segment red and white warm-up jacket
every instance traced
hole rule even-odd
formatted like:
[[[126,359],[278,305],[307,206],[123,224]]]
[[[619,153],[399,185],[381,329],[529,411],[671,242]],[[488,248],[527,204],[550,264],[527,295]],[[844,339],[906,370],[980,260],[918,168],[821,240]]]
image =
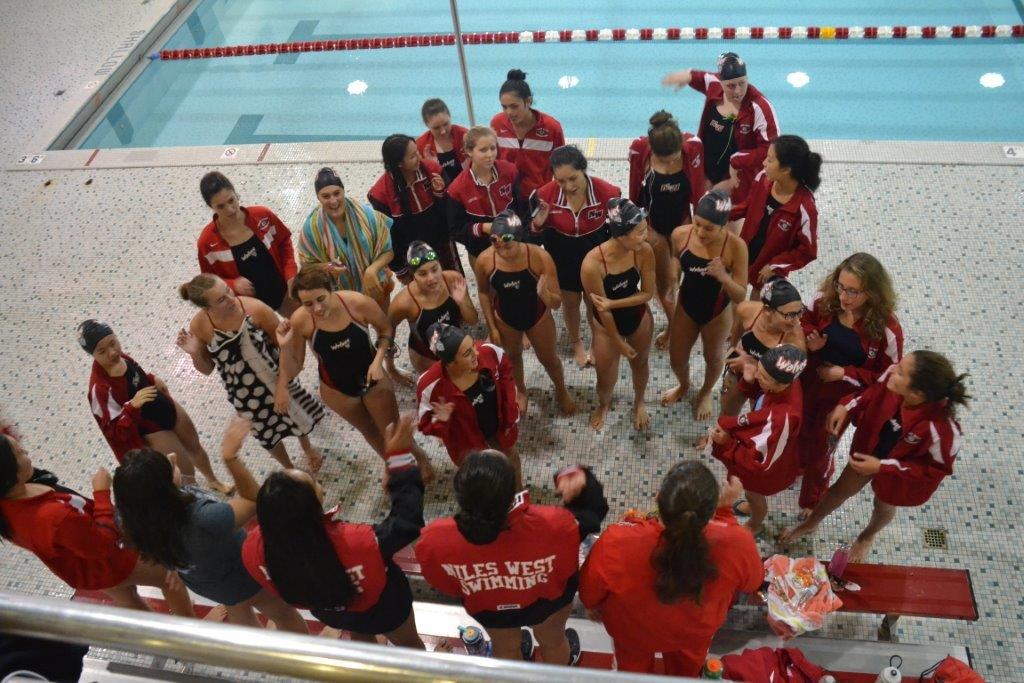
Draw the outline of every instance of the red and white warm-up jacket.
[[[119,463],[128,451],[145,446],[140,430],[140,424],[143,418],[141,411],[130,404],[134,394],[130,394],[127,379],[129,372],[119,377],[110,377],[100,364],[94,360],[89,385],[89,398],[91,410],[96,421]],[[145,376],[150,384],[155,384],[155,377],[150,373],[145,373],[140,367],[139,372]],[[122,354],[126,363],[138,366],[136,362],[126,354]]]
[[[690,205],[688,215],[692,216],[693,211],[700,199],[706,192],[706,179],[704,167],[704,153],[703,144],[700,138],[684,131],[681,148],[682,162],[690,187]],[[649,206],[649,199],[641,196],[644,182],[652,172],[650,168],[650,160],[652,153],[648,137],[642,136],[634,140],[630,145],[628,158],[629,164],[629,199],[639,206]]]
[[[476,410],[462,391],[449,379],[442,363],[437,361],[421,375],[417,383],[417,396],[419,429],[422,433],[439,438],[445,446],[453,462],[458,466],[469,452],[489,448],[477,419]],[[515,445],[518,435],[519,409],[511,362],[502,348],[489,343],[474,341],[478,356],[478,371],[487,371],[496,385],[498,428],[495,437],[502,451]],[[435,421],[431,404],[443,400],[455,406],[448,421]]]
[[[122,547],[120,535],[116,524],[110,490],[94,491],[94,500],[90,500],[68,489],[58,486],[53,490],[30,498],[10,499],[0,498],[0,510],[10,534],[11,542],[33,553],[58,577],[75,589],[100,590],[119,585],[132,573],[138,560],[137,554]]]
[[[730,157],[730,166],[739,172],[740,186],[733,196],[742,199],[754,177],[761,168],[771,142],[781,134],[774,109],[768,99],[753,85],[748,85],[746,95],[741,103],[733,129],[738,150]],[[724,90],[716,74],[693,69],[690,86],[706,96],[700,123],[699,132],[706,130],[712,118],[712,111],[724,98]]]
[[[759,395],[763,397],[750,412],[737,416],[719,416],[717,424],[733,438],[727,444],[718,445],[709,440],[706,450],[725,465],[730,474],[737,476],[743,484],[745,490],[769,496],[784,490],[795,481],[800,472],[797,438],[800,430],[803,408],[802,390],[799,382],[795,381],[784,391],[777,393],[763,393],[758,385],[740,380],[739,388],[747,398],[755,401]]]
[[[518,168],[522,176],[521,182],[522,196],[528,196],[534,191],[552,179],[553,175],[550,166],[550,155],[553,150],[566,144],[561,124],[554,117],[531,108],[536,123],[520,141],[511,121],[505,113],[498,113],[491,119],[490,126],[496,133],[499,159],[511,162]]]
[[[818,216],[813,192],[800,184],[789,201],[779,207],[771,214],[764,243],[757,257],[748,267],[749,283],[755,288],[759,286],[758,275],[765,266],[769,266],[777,274],[784,277],[817,259],[817,228]],[[733,220],[744,217],[741,236],[748,245],[758,232],[765,212],[773,183],[763,170],[757,174],[749,192],[747,202],[734,207],[730,216]]]
[[[665,526],[655,517],[630,512],[622,521],[608,526],[594,545],[581,571],[580,598],[587,608],[600,610],[605,628],[613,639],[616,651],[627,650],[643,653],[683,651],[695,662],[703,662],[714,635],[722,625],[737,593],[757,591],[764,579],[764,569],[758,548],[749,530],[738,524],[730,508],[722,506],[704,529],[711,561],[716,569],[716,575],[704,584],[699,602],[684,598],[672,604],[664,604],[658,598],[655,588],[657,576],[651,560]]]
[[[553,180],[545,184],[533,193],[536,198],[547,203],[550,208],[548,216],[543,226],[533,228],[536,233],[546,229],[550,229],[567,236],[576,237],[589,234],[603,227],[606,220],[608,199],[621,196],[621,190],[616,186],[599,178],[587,174],[587,197],[585,205],[575,214],[558,183]]]
[[[498,214],[509,208],[518,213],[520,200],[519,171],[513,163],[497,159],[493,168],[491,181],[485,184],[479,182],[470,168],[466,168],[448,187],[447,221],[452,238],[466,246],[472,256],[476,256],[490,245],[488,236],[482,232],[482,224],[491,222]]]
[[[437,192],[433,190],[431,182],[432,176],[441,176],[441,169],[437,162],[430,159],[422,159],[413,183],[405,189],[411,214],[420,214],[432,208],[444,195],[444,190]],[[367,199],[375,208],[393,219],[397,219],[404,216],[400,197],[392,173],[385,172],[377,180],[367,194]]]
[[[282,279],[287,282],[298,273],[290,231],[272,210],[263,206],[240,207],[245,215],[245,224],[265,246],[269,252]],[[240,275],[230,246],[220,235],[216,226],[216,215],[210,223],[205,226],[197,241],[198,259],[201,272],[216,275],[235,291],[235,281]]]
[[[459,125],[451,124],[451,133],[453,146],[452,150],[455,154],[455,160],[460,170],[465,167],[467,158],[466,156],[464,139],[468,129]],[[429,129],[417,138],[415,143],[420,154],[425,159],[437,161],[438,152],[435,140]],[[444,170],[448,174],[448,168]]]
[[[851,453],[873,454],[885,423],[898,413],[902,429],[898,440],[885,458],[881,460],[881,470],[872,478],[872,487],[880,500],[893,506],[919,506],[929,500],[944,478],[953,473],[953,465],[960,448],[962,431],[958,422],[952,418],[947,401],[933,402],[905,408],[903,397],[889,390],[886,386],[891,367],[873,384],[846,402],[848,418],[856,427],[850,450]]]
[[[579,542],[589,534],[598,531],[608,509],[602,486],[589,470],[584,469],[588,481],[582,494],[564,507],[530,504],[528,490],[518,493],[507,516],[506,527],[490,544],[476,545],[466,540],[451,517],[434,520],[424,530],[415,550],[424,577],[431,586],[445,594],[460,598],[465,609],[470,615],[526,609],[540,599],[554,600],[562,596],[579,574]],[[580,469],[572,466],[555,475],[556,480]]]

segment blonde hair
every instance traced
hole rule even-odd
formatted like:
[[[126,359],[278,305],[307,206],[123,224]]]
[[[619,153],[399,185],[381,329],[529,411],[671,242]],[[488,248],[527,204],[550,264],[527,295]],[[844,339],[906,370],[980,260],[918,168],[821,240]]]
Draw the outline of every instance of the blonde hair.
[[[468,152],[474,149],[479,141],[485,137],[493,137],[497,141],[497,134],[491,128],[484,126],[474,126],[468,130],[464,137],[464,149]]]
[[[196,276],[189,281],[180,285],[178,291],[181,298],[188,301],[201,308],[205,308],[209,305],[205,298],[207,293],[216,283],[219,279],[217,276],[205,273]]]
[[[868,336],[873,339],[884,339],[887,324],[896,311],[897,299],[890,276],[882,264],[874,256],[859,251],[846,258],[824,279],[820,289],[822,295],[819,305],[821,312],[826,315],[837,316],[841,310],[838,293],[836,287],[841,272],[845,271],[857,277],[861,283],[861,289],[868,298],[864,306],[863,327]]]

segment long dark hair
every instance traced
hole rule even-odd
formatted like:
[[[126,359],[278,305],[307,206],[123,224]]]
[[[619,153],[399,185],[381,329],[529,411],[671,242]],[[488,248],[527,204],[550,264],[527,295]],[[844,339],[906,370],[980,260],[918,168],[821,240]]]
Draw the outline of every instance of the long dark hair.
[[[799,183],[807,187],[813,192],[820,184],[820,172],[822,161],[820,154],[811,151],[808,144],[802,137],[787,134],[778,136],[771,142],[780,166],[789,169],[790,176]]]
[[[18,465],[13,443],[13,438],[0,432],[0,498],[4,498],[17,483]],[[10,524],[0,512],[0,536],[9,540],[11,536]]]
[[[525,101],[532,97],[532,91],[526,80],[527,74],[521,70],[517,69],[512,69],[507,72],[507,79],[502,85],[499,90],[499,97],[504,94],[510,92]]]
[[[211,171],[204,175],[200,182],[200,191],[205,203],[210,206],[214,196],[223,190],[236,191],[230,180],[223,173],[216,171]]]
[[[821,298],[815,307],[824,315],[838,316],[841,311],[841,306],[836,288],[841,272],[846,271],[860,279],[862,289],[867,296],[863,318],[863,328],[869,337],[876,340],[883,339],[890,318],[894,316],[897,303],[897,296],[890,276],[880,261],[871,254],[860,252],[851,255],[842,261],[824,280],[820,288]]]
[[[972,397],[967,393],[966,380],[968,373],[957,374],[949,360],[941,354],[928,350],[917,350],[912,353],[914,360],[914,369],[911,379],[911,387],[923,394],[927,402],[947,401],[949,414],[955,416],[956,405],[967,406]]]
[[[492,450],[473,452],[466,458],[456,473],[453,484],[459,509],[454,518],[459,531],[471,544],[482,545],[492,543],[506,527],[507,516],[515,496],[515,473],[507,458],[499,452]]]
[[[290,476],[284,472],[279,471],[271,474],[262,484],[257,497],[257,516],[263,538],[266,570],[282,598],[288,603],[322,609],[349,606],[356,595],[356,588],[339,558],[325,528],[321,504],[311,486]]]
[[[403,214],[407,216],[411,213],[407,193],[408,187],[401,166],[407,151],[409,143],[415,144],[415,140],[410,136],[402,134],[394,134],[387,137],[382,144],[382,158],[386,171],[391,177],[395,185],[398,198]]]
[[[706,466],[696,461],[686,461],[673,466],[664,479],[658,495],[658,507],[664,529],[650,561],[657,574],[655,588],[659,601],[665,604],[672,604],[685,597],[699,602],[704,584],[718,574],[710,559],[710,547],[702,531],[714,514],[719,496],[719,488],[714,476]]]
[[[124,536],[143,558],[169,568],[183,568],[189,565],[184,543],[183,532],[190,520],[190,506],[195,498],[173,484],[173,467],[166,456],[150,448],[130,450],[113,474],[113,489],[115,502]]]

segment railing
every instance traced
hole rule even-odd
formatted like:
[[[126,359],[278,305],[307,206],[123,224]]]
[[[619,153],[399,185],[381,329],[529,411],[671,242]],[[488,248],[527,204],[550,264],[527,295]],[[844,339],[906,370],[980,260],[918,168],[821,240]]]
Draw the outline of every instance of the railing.
[[[349,641],[334,640],[97,605],[81,605],[64,600],[0,592],[0,632],[57,640],[170,657],[210,665],[323,681],[387,681],[404,682],[457,681],[487,683],[533,683],[547,679],[562,683],[591,682],[644,683],[662,680],[650,676],[519,662],[451,654],[423,652]]]

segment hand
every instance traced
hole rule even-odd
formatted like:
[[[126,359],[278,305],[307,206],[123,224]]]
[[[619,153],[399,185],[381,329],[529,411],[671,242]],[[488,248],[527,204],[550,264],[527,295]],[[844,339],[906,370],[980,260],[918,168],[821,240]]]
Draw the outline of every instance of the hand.
[[[844,405],[839,404],[827,415],[826,429],[828,433],[834,436],[839,436],[846,421],[848,410]]]
[[[586,486],[586,474],[582,470],[564,476],[559,478],[556,484],[556,488],[561,495],[563,504],[568,504],[577,498]]]
[[[400,415],[398,421],[388,424],[385,431],[385,453],[405,453],[410,451],[413,445],[413,437],[415,417],[415,413],[410,411]]]
[[[727,475],[726,480],[720,488],[720,494],[718,504],[719,507],[727,506],[730,507],[738,500],[743,491],[743,486],[739,479],[733,475]]]
[[[865,476],[871,476],[876,474],[880,471],[881,465],[881,460],[871,455],[859,453],[853,453],[850,459],[849,466],[858,474]]]
[[[740,182],[737,169],[729,165],[729,182],[730,192],[735,189],[739,187]]]
[[[449,421],[454,409],[454,404],[443,399],[437,402],[431,402],[431,407],[433,414],[433,421],[443,423]]]
[[[253,283],[248,279],[244,277],[239,277],[234,280],[234,290],[237,295],[244,296],[254,297],[256,293]]]
[[[177,571],[167,571],[164,582],[164,588],[169,592],[181,592],[186,589],[185,585]]]
[[[706,274],[712,277],[720,282],[724,282],[728,279],[729,275],[725,267],[724,263],[720,257],[714,257],[708,264],[706,268]]]
[[[725,363],[729,369],[739,373],[744,366],[752,363],[756,365],[755,359],[747,353],[739,343],[729,351],[736,353],[736,355],[725,359]]]
[[[130,405],[136,409],[140,409],[145,405],[156,399],[158,392],[157,386],[148,386],[138,390],[130,401]]]
[[[372,299],[379,300],[383,294],[383,290],[377,272],[369,267],[364,273],[362,279],[363,289],[363,293]]]
[[[283,348],[292,341],[294,334],[294,330],[289,319],[284,317],[275,330],[275,335],[277,343],[280,348]]]
[[[550,206],[545,200],[538,200],[538,209],[537,214],[532,218],[532,223],[534,230],[538,230],[545,224],[550,213]]]
[[[159,392],[165,395],[170,396],[169,390],[165,382],[160,378],[154,375],[154,384]]]
[[[108,491],[111,489],[112,481],[111,475],[106,468],[100,467],[92,477],[92,487],[93,491]]]
[[[623,340],[620,345],[619,349],[621,354],[625,357],[630,360],[634,359],[639,354],[634,347],[633,347],[627,342]]]
[[[818,367],[817,372],[820,379],[825,382],[841,381],[845,375],[845,372],[842,366],[838,366],[826,364]]]
[[[468,292],[466,280],[462,275],[458,275],[450,285],[450,292],[453,298],[459,303],[463,303],[466,301]]]
[[[758,273],[757,280],[758,284],[763,284],[771,277],[775,274],[773,268],[769,265],[765,265]]]
[[[240,415],[235,415],[230,421],[223,437],[221,447],[221,453],[223,461],[227,461],[237,456],[244,442],[248,436],[251,430],[251,423],[249,419]]]
[[[332,259],[326,266],[328,271],[333,278],[337,279],[342,273],[346,273],[349,269],[346,263]]]
[[[756,383],[757,377],[757,362],[752,362],[744,365],[742,369],[742,377],[745,382],[752,385]]]
[[[289,415],[291,396],[286,384],[285,386],[279,388],[275,391],[274,406],[275,413],[281,415]]]
[[[491,230],[492,222],[481,223],[481,229],[480,227],[481,232],[485,235],[491,235]]]
[[[536,290],[538,295],[543,299],[543,298],[547,291],[547,285],[546,287],[547,277],[547,273],[545,272],[538,277]]]
[[[729,433],[717,424],[716,424],[709,430],[709,437],[712,442],[717,445],[723,445],[729,442],[732,437],[731,437]]]
[[[367,372],[367,384],[372,386],[374,384],[384,379],[386,373],[383,366],[383,361],[377,360],[375,359],[371,364]]]
[[[590,297],[596,311],[601,312],[605,312],[611,309],[610,303],[612,301],[607,297],[592,293]]]
[[[806,344],[808,351],[813,352],[819,351],[820,349],[824,347],[827,341],[828,335],[821,333],[815,330],[806,335]]]
[[[202,354],[203,346],[201,341],[184,328],[181,328],[178,332],[176,339],[176,345],[189,355],[194,357]]]
[[[692,71],[689,69],[673,72],[668,74],[663,77],[661,82],[663,86],[674,86],[676,90],[678,90],[689,85],[692,79]]]
[[[430,178],[432,192],[436,195],[439,195],[444,192],[445,188],[444,180],[441,175],[437,174],[432,174]]]

